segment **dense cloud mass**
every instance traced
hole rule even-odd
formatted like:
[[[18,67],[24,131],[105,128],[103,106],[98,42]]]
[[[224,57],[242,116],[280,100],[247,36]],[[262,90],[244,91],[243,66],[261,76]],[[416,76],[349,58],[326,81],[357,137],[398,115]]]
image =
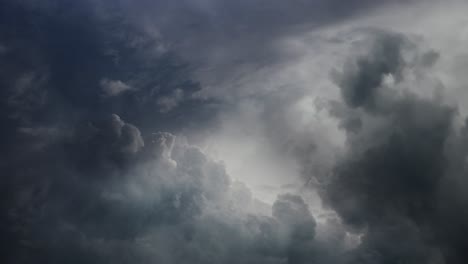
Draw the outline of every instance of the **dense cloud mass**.
[[[94,127],[85,138],[82,134],[73,135],[60,144],[74,156],[60,157],[56,150],[47,150],[55,153],[41,160],[42,164],[30,164],[26,171],[9,180],[5,195],[7,204],[2,205],[4,234],[2,245],[8,250],[2,255],[10,263],[34,263],[38,262],[57,263],[98,263],[107,262],[130,263],[138,262],[147,263],[285,263],[306,263],[312,259],[328,259],[333,257],[318,251],[318,246],[314,244],[315,221],[308,208],[300,196],[290,194],[280,195],[272,207],[272,216],[268,211],[268,205],[254,199],[247,186],[231,180],[220,163],[210,160],[199,148],[191,146],[169,133],[156,133],[144,143],[137,127],[123,122],[117,115],[113,115]]]
[[[466,242],[464,231],[467,223],[462,205],[465,201],[462,192],[457,191],[453,177],[462,177],[463,170],[455,172],[461,176],[450,176],[454,160],[452,149],[448,144],[464,144],[454,127],[455,109],[434,99],[423,99],[412,93],[405,82],[416,71],[408,66],[417,64],[411,60],[433,56],[433,51],[411,56],[406,55],[419,51],[407,50],[410,46],[405,44],[408,39],[392,33],[385,33],[372,40],[372,47],[366,56],[353,59],[345,66],[338,81],[349,115],[340,116],[344,123],[350,123],[349,119],[358,119],[360,124],[358,128],[344,126],[348,136],[347,156],[337,165],[326,191],[326,196],[333,207],[340,215],[346,224],[364,231],[363,241],[356,256],[358,263],[396,263],[402,261],[409,263],[463,263],[466,259]],[[384,79],[391,76],[394,80],[392,84],[385,84]],[[452,195],[457,196],[461,201],[454,201]],[[452,234],[454,228],[460,231]]]
[[[464,23],[453,10],[467,7],[457,0],[451,0],[446,10],[452,11],[454,17],[430,20],[426,14],[440,15],[442,7],[431,1],[310,1],[144,0],[138,1],[6,0],[0,2],[0,228],[1,263],[164,263],[386,264],[401,263],[461,264],[468,262],[468,202],[467,187],[468,122],[463,101],[465,54],[453,39],[468,40],[468,31],[458,30]],[[433,27],[430,32],[407,26],[404,9],[423,10],[416,15]],[[451,28],[461,36],[450,39],[446,28]]]

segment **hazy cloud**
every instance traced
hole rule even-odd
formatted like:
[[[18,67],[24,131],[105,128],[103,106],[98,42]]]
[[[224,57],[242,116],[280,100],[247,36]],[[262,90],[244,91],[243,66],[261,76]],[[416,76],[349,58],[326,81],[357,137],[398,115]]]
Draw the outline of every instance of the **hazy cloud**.
[[[100,84],[105,96],[115,96],[120,94],[126,91],[132,90],[132,87],[125,83],[119,80],[110,80],[105,78],[100,81]]]

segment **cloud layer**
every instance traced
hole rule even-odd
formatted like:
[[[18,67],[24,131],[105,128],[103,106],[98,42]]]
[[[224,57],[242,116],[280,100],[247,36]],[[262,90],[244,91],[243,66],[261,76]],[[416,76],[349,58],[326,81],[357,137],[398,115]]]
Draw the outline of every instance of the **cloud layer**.
[[[463,36],[450,38],[435,27],[460,29],[464,24],[452,7],[465,7],[455,0],[445,9],[430,1],[391,1],[385,4],[372,1],[214,1],[116,1],[85,0],[4,1],[0,5],[0,223],[1,263],[319,263],[342,264],[367,263],[406,263],[459,264],[467,262],[468,226],[466,165],[468,126],[463,99],[465,55],[454,43],[450,46],[444,42],[463,41]],[[436,25],[427,33],[416,30],[419,24],[405,28],[405,7],[436,14],[452,9],[454,18],[443,17],[447,24],[428,19],[429,15],[415,14],[425,23]]]

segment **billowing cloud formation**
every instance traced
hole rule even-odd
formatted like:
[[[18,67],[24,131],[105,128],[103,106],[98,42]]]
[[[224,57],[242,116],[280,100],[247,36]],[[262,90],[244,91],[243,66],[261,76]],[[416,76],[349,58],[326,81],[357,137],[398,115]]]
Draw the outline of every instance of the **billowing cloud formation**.
[[[363,57],[353,58],[346,64],[337,81],[341,89],[346,105],[346,114],[340,109],[342,122],[348,124],[353,120],[359,120],[359,127],[343,126],[347,134],[347,156],[339,162],[325,191],[329,203],[339,214],[347,225],[364,232],[363,241],[356,253],[354,263],[393,263],[403,261],[407,263],[463,263],[466,259],[466,244],[465,233],[467,220],[462,206],[467,200],[454,184],[462,178],[463,170],[456,172],[459,176],[453,176],[452,163],[458,159],[453,157],[450,144],[464,145],[463,140],[454,129],[455,109],[445,105],[438,99],[424,99],[412,93],[407,81],[411,78],[420,67],[426,67],[433,63],[431,58],[435,57],[433,50],[428,53],[418,51],[416,47],[408,45],[409,39],[403,36],[386,32],[380,33],[370,40],[373,48]],[[386,82],[385,78],[391,78],[393,82]]]
[[[41,164],[30,164],[29,170],[14,178],[12,183],[4,182],[3,187],[11,191],[6,194],[8,201],[7,208],[3,207],[2,222],[9,236],[3,238],[3,246],[9,250],[3,255],[9,263],[34,263],[38,262],[57,263],[97,263],[108,262],[131,263],[138,262],[179,263],[183,262],[206,263],[307,263],[312,260],[332,258],[318,250],[314,237],[315,221],[303,199],[299,195],[281,195],[273,205],[271,217],[267,205],[254,199],[247,187],[230,179],[222,165],[211,160],[198,148],[179,141],[170,133],[156,133],[144,144],[137,128],[122,121],[116,114],[95,127],[84,143],[82,134],[66,137],[65,152],[72,151],[88,162],[85,168],[76,165],[77,156],[62,157],[53,154],[45,157]]]
[[[463,87],[463,55],[456,60],[455,82],[439,67],[448,65],[447,50],[432,50],[423,35],[407,33],[397,22],[394,31],[372,28],[384,25],[369,14],[395,14],[392,4],[406,1],[301,1],[235,1],[222,0],[192,1],[133,1],[69,0],[21,1],[7,0],[0,2],[0,240],[2,263],[321,263],[340,264],[363,263],[466,263],[468,225],[466,166],[468,123],[444,94],[450,84]]]
[[[392,35],[388,36],[384,33],[375,36],[378,40],[373,42],[373,44],[370,48],[370,52],[365,56],[354,61],[348,61],[344,71],[338,78],[338,84],[341,88],[343,98],[347,104],[353,107],[358,107],[362,106],[371,107],[376,103],[374,98],[376,97],[377,90],[380,86],[385,76],[391,76],[399,80],[401,74],[400,72],[404,66],[404,63],[400,49],[403,44],[404,40],[403,36],[396,36]]]
[[[221,163],[214,161],[199,148],[176,138],[173,133],[157,132],[162,129],[176,133],[198,127],[215,118],[215,100],[199,99],[194,95],[201,88],[191,78],[188,68],[181,64],[178,57],[159,47],[159,40],[115,19],[94,13],[94,6],[86,2],[49,2],[39,5],[27,2],[2,2],[2,44],[6,47],[3,56],[1,74],[2,90],[1,119],[6,129],[2,130],[1,225],[1,245],[5,253],[1,255],[2,263],[98,263],[109,262],[132,263],[306,263],[312,261],[330,261],[336,258],[326,244],[315,239],[316,222],[303,198],[294,194],[281,195],[272,206],[258,201],[247,186],[230,178]]]

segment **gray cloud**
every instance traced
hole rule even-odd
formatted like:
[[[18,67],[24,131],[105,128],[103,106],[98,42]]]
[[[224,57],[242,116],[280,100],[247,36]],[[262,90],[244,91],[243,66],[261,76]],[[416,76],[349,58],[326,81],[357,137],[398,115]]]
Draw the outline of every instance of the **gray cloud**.
[[[446,236],[446,228],[453,225],[453,221],[463,216],[452,218],[453,213],[458,212],[462,208],[454,209],[466,199],[460,196],[456,199],[449,198],[444,194],[452,176],[448,176],[450,164],[456,160],[447,151],[448,143],[455,140],[461,145],[463,141],[453,139],[456,113],[454,108],[445,105],[436,99],[423,99],[405,88],[405,78],[418,68],[407,66],[413,63],[405,60],[404,54],[414,52],[411,45],[394,45],[402,42],[402,36],[389,33],[370,40],[374,47],[392,47],[381,49],[370,49],[364,60],[359,57],[351,70],[349,64],[344,65],[344,77],[338,82],[349,114],[340,117],[346,124],[358,118],[360,125],[359,130],[349,126],[343,127],[347,133],[347,155],[339,162],[325,191],[326,200],[340,215],[346,224],[364,232],[363,242],[355,252],[353,263],[389,263],[403,261],[410,263],[463,263],[466,258],[463,248],[464,236]],[[397,76],[393,85],[382,84],[385,73]],[[456,228],[461,232],[465,227],[460,224]],[[398,92],[398,88],[403,87],[403,91]]]
[[[310,1],[296,0],[286,2],[278,0],[271,1],[257,0],[253,1],[243,0],[234,2],[226,0],[207,0],[201,1],[193,0],[174,2],[158,1],[141,1],[138,5],[131,1],[123,1],[119,3],[126,9],[129,21],[135,23],[163,40],[165,45],[175,50],[196,67],[197,76],[209,85],[203,89],[210,94],[219,94],[221,84],[232,87],[223,91],[221,97],[234,93],[231,89],[236,89],[236,83],[240,77],[259,71],[263,68],[297,58],[297,52],[291,49],[285,49],[284,40],[290,37],[305,34],[311,30],[335,24],[386,5],[402,2],[398,0],[382,2],[370,1],[360,1],[314,0]]]
[[[5,252],[1,257],[3,263],[68,262],[101,262],[111,258],[118,259],[118,247],[127,247],[134,249],[122,253],[120,257],[128,262],[143,261],[143,252],[139,255],[137,246],[129,242],[149,226],[165,223],[193,214],[201,207],[197,203],[202,188],[188,183],[186,190],[177,190],[161,185],[166,194],[158,193],[157,203],[138,201],[134,192],[121,190],[131,184],[126,177],[137,165],[150,158],[150,146],[146,147],[144,139],[160,128],[170,131],[188,130],[214,119],[216,114],[206,110],[216,108],[216,103],[191,97],[200,87],[191,77],[188,69],[175,54],[153,49],[157,40],[113,16],[107,17],[94,12],[94,2],[49,1],[39,4],[28,1],[3,1],[0,5],[0,38],[3,46],[9,47],[2,54],[0,70],[0,119],[2,126],[0,133],[1,184],[0,243]],[[101,82],[105,78],[123,83],[107,82],[114,94],[116,84],[136,88],[123,96],[102,96]],[[183,90],[186,97],[165,111],[161,111],[158,100],[173,93],[175,89]],[[166,210],[164,201],[171,205],[178,193],[178,210]],[[188,175],[200,173],[196,167],[193,172],[188,169]],[[161,169],[161,173],[169,177],[170,173]]]
[[[100,84],[105,96],[115,96],[120,94],[126,91],[133,90],[130,86],[119,80],[110,80],[105,78],[100,81]]]
[[[402,35],[383,33],[378,32],[373,36],[378,40],[372,41],[371,46],[364,49],[371,49],[364,56],[347,62],[342,73],[336,72],[334,74],[337,82],[341,89],[342,95],[346,103],[352,107],[358,107],[362,106],[370,108],[374,108],[375,100],[378,92],[377,89],[381,86],[383,81],[386,76],[392,76],[397,80],[401,78],[401,71],[405,65],[401,52],[402,47],[407,40]]]
[[[2,25],[0,31],[2,42],[9,47],[3,57],[1,73],[2,90],[1,119],[7,129],[2,130],[1,197],[1,245],[5,252],[1,257],[4,263],[96,263],[109,262],[132,263],[182,263],[190,261],[197,263],[283,263],[334,258],[328,253],[321,253],[314,237],[315,221],[301,197],[291,195],[279,197],[274,216],[269,215],[272,207],[254,199],[245,185],[232,181],[221,164],[212,160],[198,148],[175,138],[171,133],[153,133],[160,130],[183,132],[216,118],[217,102],[195,97],[201,86],[191,79],[190,70],[175,54],[160,48],[159,39],[140,31],[138,27],[123,23],[118,15],[94,13],[96,5],[85,2],[49,2],[39,5],[29,2],[7,2],[1,3]],[[102,97],[103,88],[109,96]]]
[[[143,145],[138,129],[113,115],[96,128],[86,141],[82,142],[83,136],[68,138],[65,142],[76,141],[89,153],[68,144],[67,150],[84,157],[97,152],[91,159],[95,166],[86,165],[86,170],[70,165],[77,160],[76,156],[60,156],[56,151],[44,159],[42,164],[30,164],[32,170],[23,172],[21,185],[16,186],[7,182],[2,186],[11,190],[8,196],[7,213],[1,218],[10,234],[4,245],[13,250],[1,256],[9,263],[33,263],[37,262],[60,263],[67,261],[73,263],[96,263],[114,261],[122,263],[145,262],[171,263],[180,262],[208,263],[212,262],[235,263],[302,263],[318,260],[329,260],[334,258],[319,250],[319,243],[314,240],[315,220],[301,197],[293,195],[281,195],[273,206],[273,216],[261,213],[256,207],[269,207],[251,197],[249,189],[241,184],[232,182],[221,164],[211,160],[198,148],[179,141],[170,133],[157,133]],[[123,153],[127,160],[120,160]],[[53,160],[61,162],[56,166]],[[125,130],[130,131],[127,136]]]
[[[73,121],[87,115],[92,117],[101,114],[107,115],[116,113],[126,119],[130,119],[142,129],[146,130],[147,126],[158,122],[148,122],[155,119],[161,120],[165,123],[174,118],[192,122],[192,117],[197,115],[204,120],[210,120],[209,111],[217,103],[195,98],[193,94],[200,90],[199,84],[193,80],[188,66],[173,52],[157,49],[161,42],[158,38],[147,33],[136,26],[126,22],[118,12],[99,13],[95,1],[75,3],[66,0],[57,2],[49,1],[40,5],[27,1],[22,2],[8,1],[2,4],[2,17],[1,40],[5,45],[11,47],[2,57],[2,64],[7,65],[1,69],[2,96],[9,101],[2,104],[8,107],[2,114],[8,119],[20,120],[30,127],[36,121],[43,122],[62,122]],[[183,91],[184,96],[163,111],[158,101],[174,96],[175,90]],[[190,118],[180,114],[187,111],[194,113]],[[101,96],[104,94],[115,95],[125,92],[124,96]],[[143,113],[155,112],[151,119]],[[110,4],[107,9],[112,9]]]
[[[384,5],[373,1],[207,1],[82,1],[7,1],[0,3],[0,168],[0,242],[2,263],[287,263],[465,263],[468,223],[466,186],[467,124],[458,125],[457,108],[444,104],[440,97],[422,96],[410,87],[429,76],[443,53],[422,48],[413,36],[379,30],[368,30],[345,64],[331,75],[341,94],[341,100],[318,106],[320,98],[313,102],[323,112],[328,109],[345,134],[345,152],[337,158],[329,147],[334,139],[328,130],[319,126],[320,117],[304,125],[295,107],[309,91],[294,88],[275,91],[245,92],[257,89],[254,84],[239,92],[245,104],[232,103],[224,86],[202,87],[195,77],[232,80],[293,58],[295,53],[281,45],[283,40],[322,26],[332,25]],[[276,162],[270,172],[292,160],[294,169],[275,172],[285,178],[302,174],[313,188],[318,188],[328,212],[315,215],[309,197],[297,195],[302,186],[286,185],[283,189],[296,193],[279,195],[270,205],[256,199],[253,189],[230,177],[223,162],[216,161],[193,143],[195,137],[210,137],[234,108],[247,115],[256,135],[250,135],[241,129],[232,140],[238,149],[250,144],[266,145],[257,155],[276,154],[263,160]],[[233,118],[228,124],[243,128],[245,120]],[[266,173],[264,186],[270,186],[273,176]],[[329,41],[347,41],[346,36]],[[248,165],[257,166],[255,158]],[[193,136],[185,139],[178,134]],[[213,93],[202,93],[215,88]]]

